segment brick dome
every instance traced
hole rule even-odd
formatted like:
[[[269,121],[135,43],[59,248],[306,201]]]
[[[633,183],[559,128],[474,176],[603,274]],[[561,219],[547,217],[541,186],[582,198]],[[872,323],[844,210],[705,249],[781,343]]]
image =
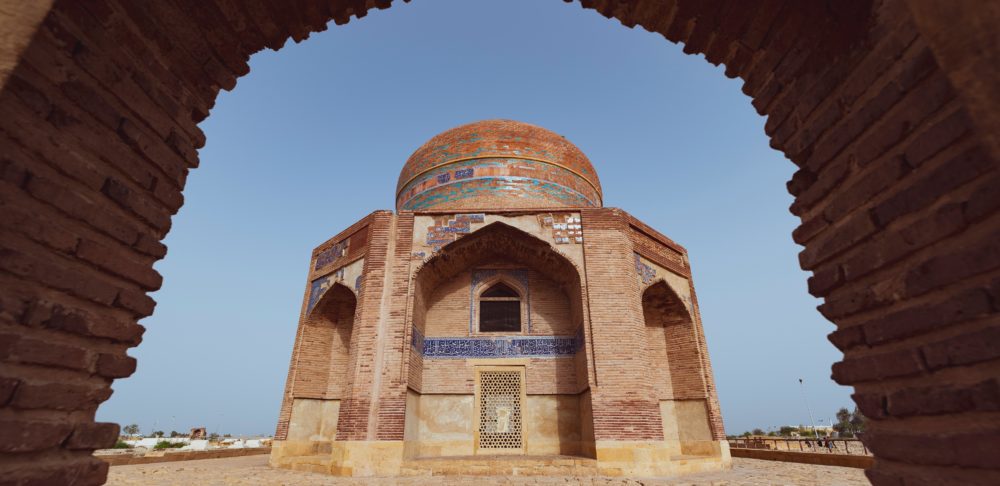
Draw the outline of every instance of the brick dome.
[[[515,208],[602,207],[602,194],[599,179],[588,158],[574,145],[558,134],[535,125],[509,120],[485,120],[453,128],[435,136],[412,154],[402,169],[397,186],[396,199],[397,210]]]

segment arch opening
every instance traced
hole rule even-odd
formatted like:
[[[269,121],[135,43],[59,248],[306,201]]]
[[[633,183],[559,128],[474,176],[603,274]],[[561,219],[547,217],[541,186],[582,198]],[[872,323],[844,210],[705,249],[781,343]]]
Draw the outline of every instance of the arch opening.
[[[299,326],[292,358],[293,364],[285,393],[290,403],[290,418],[284,423],[288,425],[285,433],[288,441],[308,444],[317,453],[323,452],[336,437],[341,401],[346,397],[351,377],[350,369],[351,339],[355,329],[354,322],[357,309],[357,300],[353,291],[339,283],[334,283],[326,291]]]
[[[961,436],[966,442],[987,451],[997,428],[991,421],[983,434],[979,402],[935,399],[933,407],[886,406],[908,396],[943,397],[976,393],[996,359],[995,332],[996,228],[996,146],[988,134],[1000,133],[981,108],[967,109],[967,100],[985,97],[968,55],[953,56],[956,46],[989,45],[970,41],[991,27],[977,16],[992,13],[960,6],[942,16],[916,2],[888,0],[793,4],[777,8],[761,2],[688,2],[594,3],[594,9],[629,26],[640,25],[726,66],[726,75],[743,78],[758,110],[769,117],[766,129],[774,145],[801,167],[788,188],[798,198],[792,210],[804,220],[793,238],[807,247],[800,260],[811,271],[810,292],[826,299],[821,312],[839,326],[829,339],[847,355],[833,367],[836,381],[856,387],[855,401],[873,422],[867,441],[880,460],[870,477],[878,483],[949,480],[957,473],[969,484],[994,474],[991,457],[956,457],[944,437]],[[101,482],[108,468],[89,456],[92,449],[113,444],[117,426],[93,422],[93,409],[110,395],[110,382],[133,373],[136,363],[124,353],[143,333],[136,320],[152,313],[154,302],[144,294],[160,286],[152,264],[167,251],[160,242],[181,202],[181,189],[205,139],[196,125],[207,116],[219,89],[233,89],[250,53],[304,39],[333,18],[339,25],[368,11],[352,3],[303,2],[290,11],[221,2],[187,12],[169,3],[110,2],[106,10],[60,1],[55,7],[37,7],[14,21],[31,20],[5,52],[2,104],[11,122],[3,126],[4,264],[3,319],[17,337],[3,358],[19,370],[2,381],[9,425],[27,437],[39,430],[57,430],[56,439],[4,445],[4,449],[26,454],[15,465],[16,479],[31,482],[57,474]],[[52,338],[82,347],[85,358],[67,372],[65,363],[25,358],[33,347]],[[31,401],[31,392],[50,385],[78,391],[71,396]],[[947,22],[956,18],[968,20],[960,30]],[[953,313],[956,302],[974,302]]]
[[[699,347],[697,330],[690,312],[683,301],[667,282],[661,279],[646,288],[641,296],[646,335],[646,347],[652,367],[653,387],[660,405],[665,440],[673,445],[680,455],[701,456],[711,456],[718,453],[712,434],[708,408],[709,391],[703,378],[706,372]]]
[[[531,456],[558,455],[595,457],[590,407],[587,356],[583,341],[584,317],[581,278],[574,264],[541,239],[503,223],[492,223],[443,247],[415,273],[414,284],[412,347],[410,353],[405,441],[409,457],[440,457],[503,453],[503,449],[480,449],[480,438],[488,433],[482,417],[484,395],[478,384],[483,373],[516,372],[522,376],[524,438],[516,452]],[[508,315],[520,320],[520,329],[507,328],[485,331],[481,326],[490,302],[511,304]]]
[[[476,312],[479,316],[475,320],[478,324],[478,333],[522,333],[522,315],[525,310],[522,304],[522,296],[501,279],[481,292],[478,296]]]

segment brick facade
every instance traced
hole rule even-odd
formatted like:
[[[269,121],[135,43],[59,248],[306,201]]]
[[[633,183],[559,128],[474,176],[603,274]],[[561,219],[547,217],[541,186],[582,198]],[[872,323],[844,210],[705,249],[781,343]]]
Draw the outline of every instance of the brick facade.
[[[826,2],[645,0],[640,2],[588,1],[583,5],[629,26],[642,26],[725,68],[725,75],[743,79],[743,90],[763,116],[772,145],[799,167],[787,188],[797,198],[791,209],[803,221],[792,237],[803,246],[801,265],[812,273],[808,290],[824,300],[819,311],[838,326],[829,338],[845,355],[833,368],[833,379],[855,388],[854,400],[872,421],[866,439],[877,460],[868,475],[876,484],[945,484],[960,471],[966,485],[996,477],[993,442],[1000,426],[993,414],[1000,335],[997,331],[1000,267],[997,164],[1000,159],[1000,92],[995,87],[1000,55],[996,35],[1000,14],[981,2],[934,2],[922,0],[853,0]],[[253,52],[304,39],[332,19],[339,25],[390,2],[296,2],[283,7],[252,2],[59,2],[24,8],[21,2],[5,0],[0,61],[0,289],[0,451],[8,457],[0,469],[6,481],[53,483],[72,476],[79,485],[103,483],[108,466],[89,455],[93,448],[114,443],[113,426],[93,424],[95,407],[110,396],[112,380],[130,375],[135,363],[125,352],[140,342],[143,329],[136,321],[151,314],[156,303],[145,294],[160,286],[153,264],[167,252],[161,242],[183,200],[182,189],[206,139],[197,124],[206,118],[220,89],[232,89]],[[397,383],[383,377],[377,393],[360,388],[375,381],[363,358],[349,357],[355,379],[341,413],[355,418],[359,428],[340,431],[346,439],[367,435],[369,417],[392,416]],[[400,332],[374,316],[381,303],[366,299],[362,290],[351,341],[374,343],[374,332]],[[366,260],[364,286],[385,286],[387,243]],[[630,242],[598,232],[589,248],[628,248]],[[631,340],[644,332],[640,307],[625,309]],[[388,238],[389,216],[382,215],[366,238]],[[597,388],[610,377],[596,360],[586,362]],[[653,389],[631,402],[645,422]],[[609,434],[622,423],[603,415],[598,434]],[[596,272],[594,280],[611,280],[616,272],[607,269]],[[594,394],[595,403],[620,401],[618,396]],[[590,347],[601,333],[589,327],[584,335]],[[379,372],[402,372],[403,365],[379,366]]]
[[[586,395],[591,416],[581,428],[594,431],[592,441],[664,441],[662,421],[676,420],[662,415],[660,401],[689,400],[702,401],[713,440],[724,438],[705,345],[683,248],[619,209],[580,209],[585,243],[559,251],[558,237],[544,226],[532,226],[549,212],[490,211],[477,216],[477,225],[434,252],[414,252],[436,229],[421,226],[423,213],[403,212],[396,216],[378,211],[315,249],[302,313],[283,411],[295,399],[342,399],[336,440],[404,440],[407,390],[432,395],[473,395],[477,360],[518,357],[506,355],[435,355],[424,347],[457,340],[498,339],[497,335],[478,332],[477,302],[482,291],[501,281],[520,294],[522,329],[513,339],[563,339],[562,355],[530,356],[524,362],[527,395]],[[314,284],[334,277],[341,282],[353,254],[365,257],[355,313],[351,291],[340,282],[329,289]],[[649,277],[636,266],[647,257],[660,263]],[[457,221],[462,215],[434,213],[434,221]],[[285,413],[279,422],[277,438],[283,440],[289,418]],[[353,243],[355,234],[371,235],[362,245]],[[350,342],[349,354],[337,346]]]

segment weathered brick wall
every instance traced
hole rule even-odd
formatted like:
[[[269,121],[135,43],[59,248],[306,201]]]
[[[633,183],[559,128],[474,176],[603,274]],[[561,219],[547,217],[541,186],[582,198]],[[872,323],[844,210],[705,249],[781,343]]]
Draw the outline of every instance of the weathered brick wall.
[[[643,294],[643,311],[647,328],[647,333],[662,341],[646,343],[650,349],[662,353],[669,371],[666,376],[670,381],[669,387],[663,386],[664,390],[670,389],[669,399],[708,399],[702,355],[706,352],[701,346],[694,323],[694,319],[678,296],[671,290],[667,284],[661,281],[650,286]],[[654,363],[654,368],[660,366]]]
[[[588,343],[593,349],[597,385],[591,387],[595,439],[600,440],[663,440],[660,409],[649,371],[651,367],[646,347],[646,334],[638,283],[636,278],[633,248],[629,238],[627,221],[620,211],[612,209],[583,209],[581,214],[585,231],[584,245],[588,291],[587,304],[589,311],[592,340]]]
[[[474,272],[484,269],[499,269],[511,271],[526,271],[527,286],[508,275],[509,284],[522,290],[524,302],[530,303],[531,336],[574,336],[578,329],[582,297],[579,291],[572,292],[574,297],[567,296],[567,287],[579,288],[580,280],[574,267],[563,257],[555,255],[546,241],[510,227],[501,227],[496,229],[484,229],[463,237],[460,244],[447,245],[427,265],[425,273],[417,272],[413,301],[413,323],[427,338],[466,337],[477,334],[470,331],[470,301],[473,297],[472,278]],[[421,358],[411,350],[409,378],[411,388],[422,393],[472,394],[474,386],[473,368],[470,359],[443,359]],[[586,375],[580,373],[579,361],[576,357],[531,358],[526,371],[527,394],[577,394],[588,386]],[[476,292],[488,287],[495,280],[486,280],[476,286]],[[527,320],[521,324],[527,334]]]
[[[700,387],[699,393],[692,397],[690,387],[686,385],[692,380],[697,379],[699,384],[703,383],[701,379],[702,369],[695,353],[693,364],[684,345],[694,345],[693,339],[686,339],[677,332],[691,322],[691,318],[680,299],[671,291],[665,282],[660,281],[647,288],[642,294],[643,315],[646,328],[646,346],[649,354],[654,388],[659,399],[704,398],[704,386]],[[675,393],[674,380],[679,380],[678,386]]]
[[[411,296],[410,323],[407,336],[408,344],[412,338],[412,328],[416,327],[420,332],[424,332],[426,328],[427,294],[430,290],[425,291],[421,286],[419,280],[413,277],[411,285]],[[407,386],[415,391],[422,392],[422,381],[423,359],[421,354],[408,349],[404,352],[407,354],[409,362],[409,369],[407,379]]]
[[[670,361],[667,350],[667,342],[666,329],[663,325],[651,320],[647,314],[646,321],[646,343],[647,351],[652,367],[649,371],[656,396],[661,400],[674,398],[671,377]]]
[[[662,334],[667,343],[665,352],[670,368],[670,394],[677,399],[705,399],[713,439],[720,440],[725,438],[722,417],[696,295],[694,288],[688,257],[684,248],[632,216],[627,215],[631,231],[630,236],[637,254],[660,267],[659,271],[654,270],[653,282],[645,282],[646,277],[642,277],[645,287],[643,295],[643,309],[649,333],[650,320],[663,322],[663,328],[652,332],[658,340]],[[683,282],[687,289],[675,287]],[[688,307],[683,303],[686,298]]]
[[[378,397],[375,433],[376,440],[402,440],[404,434],[406,399],[407,359],[409,327],[406,317],[409,311],[409,297],[411,289],[411,248],[413,237],[413,213],[404,213],[397,216],[394,220],[391,260],[388,265],[390,273],[387,284],[383,291],[384,299],[381,310],[384,321],[379,337],[382,348],[381,368],[375,371],[382,377],[378,380]]]
[[[522,299],[522,305],[526,307],[525,312],[530,311],[531,335],[548,336],[573,336],[579,326],[579,321],[574,322],[573,308],[568,297],[558,284],[535,270],[527,270],[528,278],[528,287]],[[450,280],[443,283],[433,292],[427,312],[424,335],[428,337],[470,337],[470,306],[472,274],[475,270],[468,270],[460,273]],[[480,268],[500,268],[501,263],[495,262]],[[523,333],[528,334],[528,321],[522,321]],[[507,264],[510,268],[524,269],[520,266]],[[473,318],[473,330],[478,325]],[[476,291],[482,291],[481,286],[477,286]]]
[[[291,355],[282,396],[282,400],[277,421],[275,435],[275,440],[285,440],[287,437],[293,405],[293,400],[292,391],[295,380],[297,358],[299,350],[302,345],[304,329],[303,320],[308,303],[309,295],[311,286],[308,281],[305,286],[303,301],[301,305],[299,322],[297,327]]]
[[[324,362],[322,358],[311,360],[317,365],[313,367],[300,363],[299,355],[305,345],[310,298],[313,290],[311,283],[318,278],[328,275],[338,268],[354,263],[365,255],[367,248],[367,228],[372,215],[368,215],[315,248],[310,258],[309,269],[299,316],[297,329],[278,418],[275,435],[276,440],[285,440],[291,416],[293,398],[301,395],[295,394],[296,375],[301,371],[318,376],[325,376],[326,383],[336,388],[332,393],[338,396],[343,394],[347,385],[348,372],[335,372],[330,366],[342,364],[346,368],[347,363],[343,363],[343,356]],[[332,246],[348,244],[347,251],[341,252],[339,257],[319,259],[320,255],[327,254]],[[323,391],[313,391],[312,397],[332,396],[328,389]],[[336,374],[338,378],[331,381],[328,376]],[[353,315],[350,331],[353,335]],[[340,332],[347,330],[343,325]],[[344,338],[349,342],[349,336]],[[357,308],[355,299],[355,313]]]
[[[694,319],[695,337],[699,344],[700,358],[702,362],[702,371],[701,376],[704,380],[704,384],[707,397],[708,416],[713,436],[717,440],[723,440],[726,436],[717,391],[714,380],[714,375],[708,353],[702,321],[696,293],[694,289],[693,279],[688,281],[693,310],[692,315]]]
[[[635,252],[666,269],[685,277],[690,277],[690,269],[687,261],[685,249],[630,215],[627,215],[629,222],[630,236]]]
[[[465,337],[470,335],[470,310],[469,306],[471,277],[471,271],[464,271],[433,289],[425,311],[426,315],[422,329],[426,337]]]
[[[855,387],[855,400],[872,422],[866,438],[877,459],[869,475],[878,484],[947,483],[960,471],[965,484],[996,482],[997,464],[992,453],[1000,423],[993,414],[1000,343],[997,321],[1000,268],[997,165],[1000,158],[997,76],[1000,14],[986,2],[937,2],[925,0],[848,0],[833,2],[647,0],[634,2],[588,0],[583,4],[628,26],[640,25],[725,68],[726,75],[744,80],[743,90],[766,120],[771,143],[800,168],[788,186],[803,223],[793,237],[805,247],[800,261],[813,274],[809,291],[825,300],[820,311],[838,326],[830,340],[846,354],[833,371],[838,382]],[[279,48],[290,38],[299,42],[333,18],[338,25],[363,14],[372,3],[301,1],[281,4],[229,1],[128,2],[102,0],[90,2],[59,1],[34,33],[8,26],[26,17],[4,18],[0,54],[17,62],[0,90],[0,334],[0,454],[0,478],[50,484],[72,476],[79,485],[103,482],[107,466],[89,456],[92,449],[112,444],[118,427],[93,422],[95,406],[109,396],[112,379],[131,375],[135,362],[125,354],[143,334],[136,320],[151,314],[154,302],[144,294],[160,285],[152,264],[166,253],[161,241],[182,201],[181,190],[205,138],[196,125],[206,117],[220,89],[233,89],[237,77],[247,73],[249,55],[265,47]],[[362,383],[341,414],[371,413]],[[1,0],[4,12],[16,12],[14,0]]]
[[[376,405],[380,386],[382,369],[380,359],[383,354],[379,337],[384,331],[384,302],[387,292],[386,283],[389,277],[390,258],[395,228],[395,217],[390,211],[377,211],[371,215],[367,233],[367,247],[351,341],[352,345],[348,362],[349,374],[347,392],[342,401],[338,419],[337,440],[374,440],[375,431],[371,427],[377,415]]]
[[[531,358],[527,364],[525,382],[527,394],[536,395],[569,394],[578,394],[587,387],[586,378],[578,375],[577,363],[573,357],[556,357],[554,358]],[[434,359],[424,358],[421,376],[421,393],[457,394],[472,394],[474,390],[474,364],[464,359]]]
[[[296,369],[292,391],[292,398],[341,398],[346,384],[347,364],[350,347],[350,338],[356,306],[356,300],[353,292],[340,284],[334,284],[302,324],[301,343],[297,348],[297,357],[292,366]]]

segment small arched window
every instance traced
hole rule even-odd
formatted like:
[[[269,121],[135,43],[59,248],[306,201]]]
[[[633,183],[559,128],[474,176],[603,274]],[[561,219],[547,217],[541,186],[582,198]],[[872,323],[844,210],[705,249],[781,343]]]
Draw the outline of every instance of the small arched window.
[[[480,296],[479,332],[521,332],[521,298],[517,291],[502,282],[498,282],[487,289]]]

